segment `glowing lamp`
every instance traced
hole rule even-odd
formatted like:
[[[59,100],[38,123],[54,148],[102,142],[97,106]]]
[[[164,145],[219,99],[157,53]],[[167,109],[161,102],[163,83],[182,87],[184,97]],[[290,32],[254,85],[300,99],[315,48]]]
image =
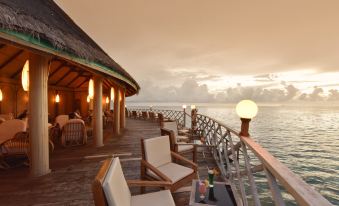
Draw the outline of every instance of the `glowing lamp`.
[[[0,91],[0,103],[3,99],[3,94],[1,88]]]
[[[113,102],[114,98],[114,89],[115,88],[111,87],[110,94],[111,99]]]
[[[56,94],[55,101],[57,103],[61,102],[60,101],[60,97],[59,94]]]
[[[187,106],[186,105],[182,105],[182,108],[185,109],[186,109]]]
[[[239,102],[236,107],[236,111],[238,115],[240,118],[251,119],[256,116],[258,111],[258,107],[257,107],[256,103],[250,100],[243,100]]]
[[[192,110],[197,108],[196,107],[195,105],[191,105],[191,108]]]
[[[26,60],[26,61],[23,68],[21,76],[23,90],[25,91],[29,91],[29,60]]]
[[[89,82],[88,91],[88,95],[90,99],[93,99],[94,95],[94,84],[93,79],[90,79]]]
[[[90,102],[90,98],[88,94],[86,101],[89,103]]]
[[[255,102],[254,102],[250,100],[243,100],[239,102],[236,107],[236,111],[240,118],[242,123],[241,124],[241,130],[239,135],[247,137],[251,136],[250,135],[248,131],[249,131],[249,122],[250,122],[252,118],[256,116],[258,112],[258,108]]]
[[[110,103],[109,102],[109,97],[107,95],[106,100],[106,104]]]

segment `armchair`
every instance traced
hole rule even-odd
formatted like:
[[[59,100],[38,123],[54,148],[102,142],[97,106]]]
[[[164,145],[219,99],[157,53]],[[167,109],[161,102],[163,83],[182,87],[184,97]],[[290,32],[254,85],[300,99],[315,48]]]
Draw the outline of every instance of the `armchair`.
[[[97,174],[94,181],[92,185],[92,189],[94,200],[96,206],[104,206],[109,205],[120,206],[147,206],[154,205],[175,206],[173,198],[169,190],[165,190],[144,194],[133,196],[131,194],[128,186],[145,186],[156,187],[169,188],[171,184],[169,182],[161,181],[126,180],[123,173],[120,162],[118,157],[113,159],[111,158],[105,161]]]
[[[141,140],[142,150],[141,173],[141,177],[146,179],[155,180],[161,180],[171,182],[171,186],[170,190],[173,192],[185,185],[189,183],[196,178],[197,174],[197,165],[193,162],[170,150],[170,144],[168,136],[154,137],[156,138],[143,139]],[[175,163],[173,160],[176,160],[176,162],[180,162],[190,166],[190,167],[183,166]]]

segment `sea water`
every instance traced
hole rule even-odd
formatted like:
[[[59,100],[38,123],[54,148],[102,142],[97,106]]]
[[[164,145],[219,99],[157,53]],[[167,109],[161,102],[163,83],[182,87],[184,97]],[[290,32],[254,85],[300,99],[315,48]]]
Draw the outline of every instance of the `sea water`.
[[[250,122],[250,134],[259,144],[265,148],[279,160],[290,168],[293,172],[297,174],[305,181],[312,186],[334,205],[339,205],[339,107],[331,106],[322,107],[316,106],[295,106],[273,105],[259,106],[259,110],[258,115]],[[220,121],[232,129],[239,130],[240,126],[240,121],[235,111],[235,105],[197,104],[198,113],[207,115]],[[154,106],[152,108],[181,110],[181,104],[177,103],[128,103],[127,106],[135,106],[147,108],[149,106]],[[258,186],[260,195],[261,187],[267,187],[267,183],[261,182],[259,178]],[[266,200],[267,206],[270,200]],[[294,203],[288,201],[289,205]],[[284,198],[291,198],[284,195]],[[264,194],[264,203],[266,198]],[[270,194],[265,195],[270,196]]]

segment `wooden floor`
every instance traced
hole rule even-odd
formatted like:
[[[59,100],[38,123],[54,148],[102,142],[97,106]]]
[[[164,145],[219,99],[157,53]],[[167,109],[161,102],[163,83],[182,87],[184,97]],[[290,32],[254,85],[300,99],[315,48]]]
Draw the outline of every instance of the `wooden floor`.
[[[0,205],[94,205],[91,190],[91,184],[105,157],[94,157],[99,155],[120,154],[124,154],[120,157],[126,179],[140,179],[140,163],[139,158],[141,157],[140,138],[146,138],[160,136],[160,130],[158,124],[149,121],[139,120],[127,119],[127,125],[123,135],[120,137],[112,138],[112,129],[109,127],[104,130],[105,146],[100,148],[96,148],[92,146],[92,140],[90,139],[88,145],[69,148],[65,148],[57,147],[50,157],[50,161],[51,173],[42,177],[36,178],[29,177],[29,171],[28,167],[20,166],[6,170],[0,170]],[[177,205],[188,205],[189,197],[190,192],[174,193],[173,196]],[[202,158],[198,158],[199,172],[201,178],[205,178],[207,174],[207,162]],[[210,168],[215,166],[211,157],[208,157]],[[139,194],[139,188],[131,188],[133,194]],[[201,157],[201,154],[197,156]]]

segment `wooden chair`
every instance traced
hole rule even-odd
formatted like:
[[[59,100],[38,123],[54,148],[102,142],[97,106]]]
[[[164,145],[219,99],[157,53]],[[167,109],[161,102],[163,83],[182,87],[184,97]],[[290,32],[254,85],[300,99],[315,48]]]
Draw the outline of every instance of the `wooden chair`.
[[[169,130],[172,130],[174,133],[176,142],[188,142],[189,140],[189,136],[181,135],[179,134],[178,125],[176,121],[166,121],[168,122],[164,122],[163,121],[161,129],[162,128]]]
[[[147,111],[142,111],[142,119],[146,120],[150,117],[149,116]]]
[[[168,181],[172,183],[171,188],[172,193],[181,187],[186,185],[197,177],[197,164],[170,150],[170,144],[168,136],[154,137],[156,138],[142,139],[141,141],[142,149],[141,172],[141,177],[147,179]],[[180,165],[173,162],[173,160],[186,164],[190,166],[190,168],[185,166]]]
[[[166,119],[162,113],[157,113],[159,123],[160,127],[162,127],[164,122],[166,122],[173,121],[171,119],[167,118]]]
[[[157,121],[157,120],[156,116],[154,112],[149,112],[149,119],[152,121]]]
[[[96,206],[104,206],[108,205],[123,206],[147,206],[154,205],[175,206],[173,198],[169,190],[164,190],[140,195],[132,196],[128,186],[146,186],[155,187],[170,188],[171,183],[163,181],[153,181],[131,180],[126,180],[123,173],[120,162],[118,157],[113,159],[114,158],[106,159],[96,176],[92,185],[92,189],[94,200]]]
[[[180,142],[178,141],[177,136],[176,136],[174,131],[163,128],[161,128],[161,135],[164,136],[166,135],[169,136],[170,141],[170,145],[171,151],[178,153],[182,155],[189,154],[191,153],[193,162],[197,162],[196,161],[197,148],[192,144],[187,144],[187,143],[182,141]]]
[[[132,118],[137,119],[138,117],[137,111],[132,111]]]
[[[61,144],[64,146],[73,146],[85,144],[87,143],[87,136],[86,127],[84,121],[80,119],[71,119],[64,125],[62,129]]]

